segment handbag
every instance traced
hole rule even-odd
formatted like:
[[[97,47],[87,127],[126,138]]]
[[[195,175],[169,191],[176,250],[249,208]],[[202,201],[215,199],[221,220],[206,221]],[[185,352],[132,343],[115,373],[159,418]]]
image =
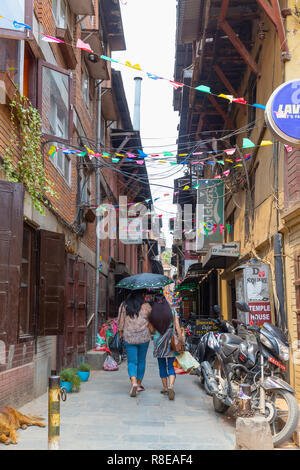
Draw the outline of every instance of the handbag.
[[[179,338],[175,330],[175,316],[174,314],[173,327],[173,333],[171,339],[171,346],[172,348],[175,352],[180,353],[185,351],[185,345],[182,339],[183,338]]]
[[[115,350],[121,352],[122,350],[122,342],[119,333],[117,332],[114,337],[110,344],[109,345],[110,350]]]

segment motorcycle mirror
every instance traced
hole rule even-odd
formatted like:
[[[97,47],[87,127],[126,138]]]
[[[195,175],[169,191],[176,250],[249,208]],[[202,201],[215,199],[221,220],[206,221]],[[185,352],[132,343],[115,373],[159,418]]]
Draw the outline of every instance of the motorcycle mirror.
[[[220,314],[221,313],[221,309],[219,305],[215,305],[214,304],[213,309],[216,314]]]
[[[244,312],[249,312],[250,310],[250,309],[247,303],[243,301],[242,302],[238,301],[236,303],[236,307],[240,310]]]

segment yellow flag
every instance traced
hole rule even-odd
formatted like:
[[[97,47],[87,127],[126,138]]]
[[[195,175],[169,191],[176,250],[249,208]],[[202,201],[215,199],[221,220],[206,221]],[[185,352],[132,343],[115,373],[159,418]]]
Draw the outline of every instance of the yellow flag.
[[[141,70],[141,68],[139,64],[132,65],[129,61],[126,61],[125,64],[127,66],[134,69],[142,71]]]
[[[273,145],[273,142],[271,141],[267,141],[263,140],[261,143],[261,146]]]

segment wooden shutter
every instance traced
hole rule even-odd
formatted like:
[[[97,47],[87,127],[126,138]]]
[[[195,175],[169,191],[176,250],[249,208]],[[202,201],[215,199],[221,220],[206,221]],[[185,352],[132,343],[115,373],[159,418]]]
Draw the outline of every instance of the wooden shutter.
[[[75,286],[76,290],[76,318],[77,340],[77,352],[81,354],[85,354],[86,350],[87,312],[87,263],[79,258],[77,264],[76,282]]]
[[[14,344],[17,342],[18,326],[19,291],[20,285],[20,269],[22,258],[23,217],[24,189],[23,184],[0,181],[0,339],[6,343]]]
[[[63,234],[42,230],[40,232],[40,265],[39,288],[39,311],[38,334],[42,336],[49,335],[56,335],[63,334],[64,326],[64,319],[65,267],[65,238]]]

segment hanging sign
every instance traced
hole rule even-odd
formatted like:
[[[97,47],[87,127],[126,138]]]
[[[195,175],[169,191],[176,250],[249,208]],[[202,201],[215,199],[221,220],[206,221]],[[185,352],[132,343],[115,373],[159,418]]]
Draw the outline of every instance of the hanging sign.
[[[266,106],[265,117],[267,125],[278,140],[293,147],[300,148],[300,79],[296,79],[287,82],[278,87],[271,96]]]
[[[219,243],[223,242],[224,233],[221,227],[224,229],[224,183],[222,182],[216,183],[216,180],[199,180],[198,184],[197,195],[196,222],[196,251],[205,253],[209,250],[211,243]],[[216,224],[221,230],[215,230]]]

